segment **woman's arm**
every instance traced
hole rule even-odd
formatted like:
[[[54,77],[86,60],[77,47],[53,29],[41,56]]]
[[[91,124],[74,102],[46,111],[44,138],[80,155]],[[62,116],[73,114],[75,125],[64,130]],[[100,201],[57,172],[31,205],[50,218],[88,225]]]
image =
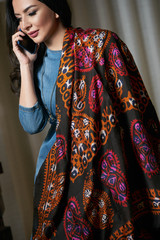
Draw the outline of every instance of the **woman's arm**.
[[[19,46],[17,42],[23,40],[23,36],[25,35],[22,31],[18,31],[12,36],[12,40],[13,50],[18,60],[20,65],[21,83],[20,97],[19,101],[20,105],[24,106],[25,107],[32,107],[37,102],[37,98],[35,90],[33,74],[34,61],[35,61],[37,57],[37,53],[33,54],[29,53],[29,52],[24,50]]]
[[[25,131],[31,134],[34,134],[39,132],[42,131],[46,124],[48,119],[48,115],[43,106],[39,103],[35,89],[33,74],[33,66],[30,64],[25,64],[20,66],[21,76],[21,85],[19,103],[19,119],[21,124]]]
[[[32,64],[26,63],[28,64],[22,64],[20,65],[21,79],[21,86],[20,93],[19,104],[22,106],[27,107],[29,108],[34,106],[37,101],[37,95],[36,95],[34,83],[33,78],[33,64],[31,63]]]
[[[36,104],[34,106],[30,107],[26,107],[19,105],[19,119],[22,126],[24,130],[30,134],[34,134],[42,131],[46,125],[48,120],[48,115],[43,106],[38,102],[36,102]]]
[[[46,124],[48,119],[48,115],[43,107],[39,102],[37,96],[34,83],[34,63],[37,57],[37,53],[33,54],[21,49],[17,43],[17,41],[22,40],[24,33],[20,31],[17,31],[12,37],[13,50],[18,60],[20,65],[21,83],[20,93],[19,104],[19,117],[21,124],[25,131],[31,134],[33,134],[39,132],[44,128]]]

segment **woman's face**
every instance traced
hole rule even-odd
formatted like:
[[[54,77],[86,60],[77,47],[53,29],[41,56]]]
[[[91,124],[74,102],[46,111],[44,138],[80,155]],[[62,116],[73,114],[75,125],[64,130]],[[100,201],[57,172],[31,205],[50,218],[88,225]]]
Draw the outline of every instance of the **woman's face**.
[[[59,20],[59,16],[44,4],[37,0],[13,0],[12,3],[14,11],[14,13],[19,22],[19,28],[30,37],[37,43],[46,42],[51,38],[55,32],[57,28],[57,23]]]

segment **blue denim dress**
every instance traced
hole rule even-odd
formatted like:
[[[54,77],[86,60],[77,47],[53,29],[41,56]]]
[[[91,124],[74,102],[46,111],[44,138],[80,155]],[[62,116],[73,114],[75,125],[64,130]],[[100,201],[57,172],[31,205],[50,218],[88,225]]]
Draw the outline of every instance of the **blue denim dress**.
[[[55,99],[56,91],[56,83],[60,62],[62,51],[54,51],[47,48],[46,53],[44,57],[42,66],[39,67],[36,80],[35,80],[39,90],[40,94],[41,101],[37,101],[37,102],[33,107],[29,108],[24,107],[19,104],[19,119],[22,126],[27,133],[33,134],[41,132],[44,128],[48,121],[51,125],[46,137],[44,141],[41,146],[38,157],[37,162],[35,175],[35,179],[43,162],[56,139],[56,113],[55,115],[56,105]]]

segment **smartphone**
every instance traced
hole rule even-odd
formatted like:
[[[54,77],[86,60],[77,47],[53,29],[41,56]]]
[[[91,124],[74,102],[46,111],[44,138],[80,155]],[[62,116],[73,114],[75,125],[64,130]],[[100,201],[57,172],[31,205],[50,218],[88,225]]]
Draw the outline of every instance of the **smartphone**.
[[[35,54],[37,48],[37,44],[29,37],[27,36],[29,35],[25,35],[24,37],[23,35],[23,40],[21,41],[22,40],[17,41],[18,45],[25,50],[31,53],[31,54]],[[21,29],[20,30],[21,32]]]

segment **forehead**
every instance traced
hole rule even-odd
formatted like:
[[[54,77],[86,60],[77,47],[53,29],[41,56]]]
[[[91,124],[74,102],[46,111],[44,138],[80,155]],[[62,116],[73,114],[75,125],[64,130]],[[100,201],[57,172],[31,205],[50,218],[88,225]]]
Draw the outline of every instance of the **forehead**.
[[[19,14],[25,10],[26,8],[32,5],[39,5],[41,2],[37,0],[12,0],[12,4],[13,6],[14,12]]]

